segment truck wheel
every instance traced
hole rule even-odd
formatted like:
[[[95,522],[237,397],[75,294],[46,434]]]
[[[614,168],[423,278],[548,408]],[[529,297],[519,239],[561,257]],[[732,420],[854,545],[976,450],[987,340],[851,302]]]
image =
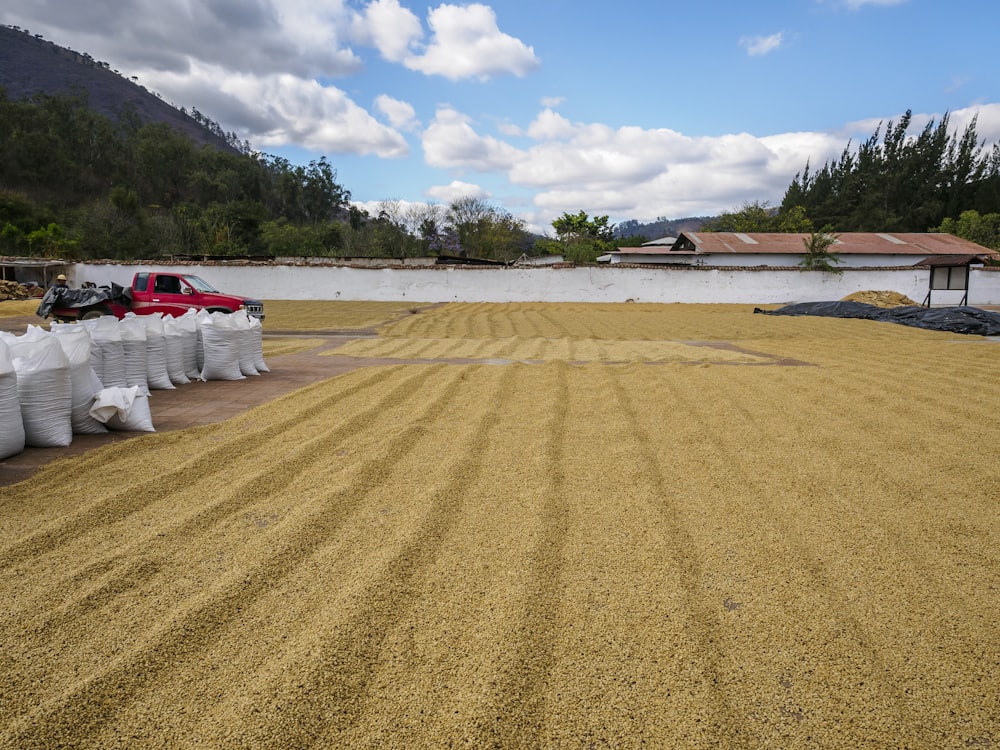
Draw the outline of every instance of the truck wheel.
[[[111,314],[110,310],[105,307],[98,307],[87,310],[79,319],[82,320],[87,320],[99,318]]]

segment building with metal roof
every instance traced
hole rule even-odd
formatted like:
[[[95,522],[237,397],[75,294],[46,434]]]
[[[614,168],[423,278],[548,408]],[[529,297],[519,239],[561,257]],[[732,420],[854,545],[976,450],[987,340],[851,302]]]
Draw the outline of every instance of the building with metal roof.
[[[806,254],[805,243],[811,235],[805,233],[682,232],[671,246],[622,247],[607,256],[610,263],[625,263],[757,267],[784,267],[797,266]],[[950,256],[973,256],[984,262],[990,259],[1000,260],[1000,253],[950,234],[938,233],[839,233],[829,251],[840,258],[839,268],[912,266],[929,257]]]

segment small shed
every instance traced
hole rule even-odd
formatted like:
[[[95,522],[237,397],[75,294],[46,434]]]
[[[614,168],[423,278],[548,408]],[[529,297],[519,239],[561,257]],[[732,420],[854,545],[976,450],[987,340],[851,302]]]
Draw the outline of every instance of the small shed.
[[[45,288],[51,285],[59,273],[65,273],[70,263],[59,259],[8,257],[0,257],[0,279],[27,285],[32,283]]]
[[[963,255],[939,255],[926,257],[914,264],[915,267],[926,267],[930,268],[928,292],[921,306],[930,307],[932,292],[936,290],[963,291],[963,296],[959,305],[967,306],[970,274],[968,269],[973,265],[984,265],[983,255],[969,254]]]

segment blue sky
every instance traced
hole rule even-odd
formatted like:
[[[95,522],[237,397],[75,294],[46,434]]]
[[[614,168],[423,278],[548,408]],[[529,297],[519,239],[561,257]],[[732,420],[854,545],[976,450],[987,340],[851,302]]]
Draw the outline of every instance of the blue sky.
[[[6,0],[0,19],[102,60],[177,105],[197,108],[259,149],[301,163],[326,155],[357,202],[375,212],[383,200],[400,207],[476,195],[510,211],[536,231],[551,232],[551,219],[581,210],[618,221],[715,214],[753,200],[778,204],[790,180],[809,160],[817,166],[910,108],[918,126],[949,111],[956,128],[978,115],[978,131],[988,146],[1000,139],[1000,80],[993,50],[1000,16],[997,0],[805,0],[666,2],[623,0],[616,3],[558,0],[417,4],[407,0],[124,0],[112,4],[73,0]]]

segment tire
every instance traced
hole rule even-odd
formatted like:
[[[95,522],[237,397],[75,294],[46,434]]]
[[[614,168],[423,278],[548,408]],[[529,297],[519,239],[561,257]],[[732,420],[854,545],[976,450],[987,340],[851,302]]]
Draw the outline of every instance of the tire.
[[[231,314],[232,310],[222,307],[214,307],[210,308],[206,308],[208,313],[220,312],[226,314]]]
[[[88,310],[78,318],[81,320],[90,320],[113,314],[105,307],[96,307]]]

